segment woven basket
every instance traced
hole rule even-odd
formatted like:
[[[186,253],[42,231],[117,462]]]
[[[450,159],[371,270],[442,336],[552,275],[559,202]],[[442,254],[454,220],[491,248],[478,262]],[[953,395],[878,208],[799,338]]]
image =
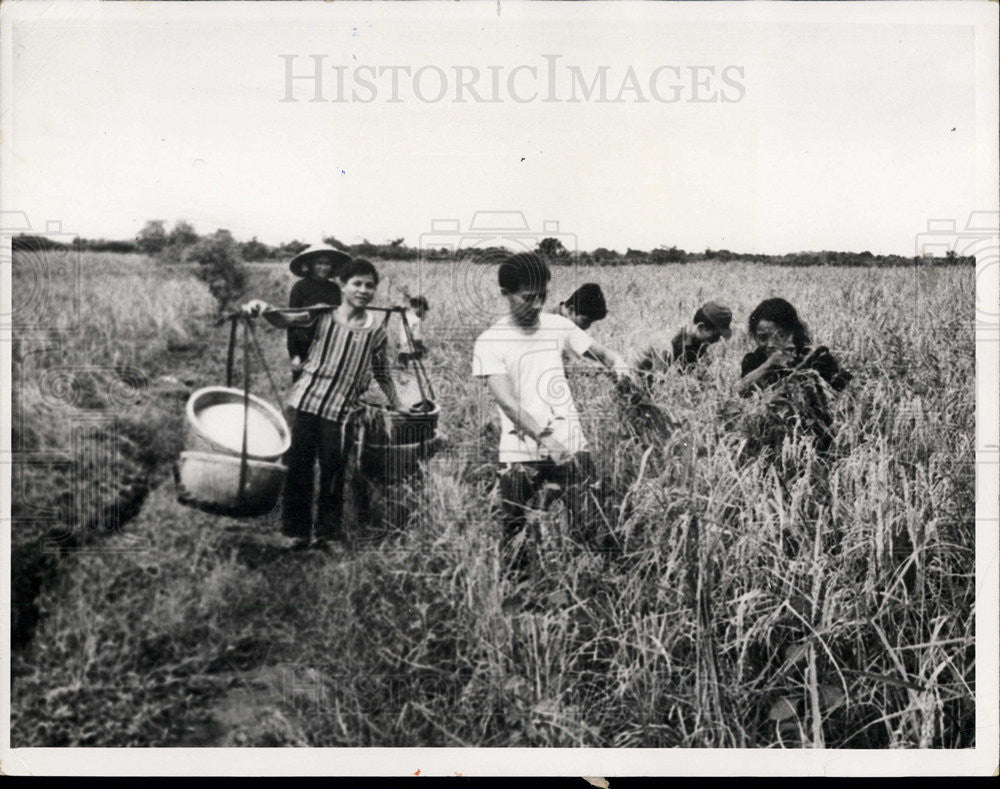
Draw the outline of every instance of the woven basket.
[[[402,444],[389,444],[365,440],[361,450],[360,464],[363,474],[375,480],[394,482],[404,480],[418,473],[420,469],[420,461],[428,459],[433,456],[443,442],[443,436],[437,434],[423,441]]]
[[[181,453],[179,461],[175,468],[178,502],[210,512],[238,517],[261,515],[273,509],[276,504],[284,483],[286,468],[282,464],[252,459],[247,460],[247,472],[243,496],[239,496],[240,458],[236,456],[196,451],[186,451]]]
[[[364,400],[366,431],[369,442],[377,444],[400,445],[413,445],[433,440],[436,434],[440,409],[436,403],[431,410],[418,412],[392,410],[383,405]]]

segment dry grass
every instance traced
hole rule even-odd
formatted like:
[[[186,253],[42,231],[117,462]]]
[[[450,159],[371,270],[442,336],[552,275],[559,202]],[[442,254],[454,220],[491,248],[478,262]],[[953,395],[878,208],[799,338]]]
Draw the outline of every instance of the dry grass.
[[[147,258],[93,253],[17,253],[14,266],[16,323],[30,328],[14,329],[13,447],[24,455],[13,467],[13,639],[16,646],[27,640],[39,614],[33,602],[38,589],[53,572],[55,551],[81,548],[94,537],[117,531],[134,515],[152,484],[180,449],[181,423],[175,402],[184,392],[184,384],[164,387],[158,376],[177,375],[177,359],[196,358],[203,349],[206,316],[214,312],[214,303],[205,288],[185,271],[157,269]]]
[[[497,511],[491,505],[495,444],[493,408],[469,372],[472,341],[495,306],[494,270],[384,264],[382,293],[406,285],[430,298],[430,363],[450,447],[428,463],[422,484],[390,489],[391,534],[334,557],[283,554],[273,546],[274,517],[238,523],[182,509],[161,485],[124,534],[104,543],[140,540],[145,551],[68,556],[41,603],[47,617],[15,662],[13,744],[455,745],[765,747],[968,747],[974,744],[973,531],[974,350],[970,312],[974,283],[971,269],[925,270],[793,269],[713,264],[556,271],[551,294],[557,298],[585,279],[599,281],[608,295],[612,314],[593,333],[611,347],[626,348],[654,328],[680,326],[707,297],[729,303],[739,320],[767,295],[786,296],[856,377],[834,406],[837,438],[826,460],[800,439],[786,442],[780,467],[740,458],[758,407],[735,397],[733,387],[747,342],[740,333],[716,348],[700,376],[665,375],[655,399],[683,427],[649,452],[622,432],[608,380],[580,373],[571,376],[577,403],[587,413],[590,440],[624,507],[607,510],[620,550],[600,553],[562,539],[560,507],[540,517],[543,573],[518,589],[500,572]],[[132,309],[123,305],[148,290],[149,271],[110,264],[103,274],[133,285],[90,297],[133,316],[90,328],[80,355],[163,368],[171,358],[165,346],[142,358],[130,327],[167,321],[145,336],[157,338],[203,306],[191,280],[177,280],[175,296]],[[260,701],[235,732],[219,729],[217,710],[236,684]],[[173,363],[206,384],[221,380],[218,329],[210,353]],[[280,300],[291,283],[283,271],[254,266],[253,293]],[[266,354],[283,371],[283,335],[265,335]]]

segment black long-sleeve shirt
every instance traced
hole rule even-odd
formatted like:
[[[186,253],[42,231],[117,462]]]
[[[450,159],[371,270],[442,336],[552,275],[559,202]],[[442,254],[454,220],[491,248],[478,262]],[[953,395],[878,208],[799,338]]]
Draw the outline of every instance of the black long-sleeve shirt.
[[[804,348],[797,351],[794,359],[791,363],[772,368],[754,383],[753,389],[764,390],[772,387],[780,388],[794,381],[794,385],[780,393],[776,401],[779,413],[792,417],[812,433],[816,439],[816,448],[823,453],[832,445],[834,437],[832,416],[825,393],[817,380],[806,372],[813,371],[836,392],[843,392],[853,376],[843,369],[827,347],[819,346],[814,349]],[[767,352],[759,348],[743,357],[740,373],[745,376],[762,365],[768,358]],[[749,390],[743,393],[745,397],[751,394]]]
[[[819,346],[813,352],[811,348],[805,348],[796,352],[796,357],[791,365],[773,368],[761,379],[756,382],[755,386],[760,389],[766,388],[788,376],[796,365],[800,364],[804,358],[809,357],[806,367],[815,371],[836,391],[842,391],[853,377],[850,373],[842,369],[838,362],[826,346]],[[745,376],[762,365],[768,359],[768,354],[765,350],[758,348],[744,356],[741,365],[741,377]]]
[[[854,376],[842,368],[836,359],[825,346],[819,346],[814,349],[808,347],[798,350],[793,363],[772,368],[754,384],[754,389],[763,390],[794,378],[799,382],[806,412],[801,414],[828,438],[828,428],[833,424],[826,395],[814,379],[803,378],[795,368],[814,371],[836,392],[842,392]],[[759,348],[744,356],[741,366],[741,376],[745,376],[762,365],[768,358],[767,352]],[[743,396],[750,395],[747,390]]]
[[[301,279],[292,287],[289,298],[289,308],[301,308],[322,304],[339,305],[341,301],[341,291],[337,284],[329,280],[319,280],[306,277]],[[298,356],[304,361],[308,357],[309,351],[315,332],[315,321],[312,325],[305,327],[292,327],[287,330],[287,346],[290,357]]]

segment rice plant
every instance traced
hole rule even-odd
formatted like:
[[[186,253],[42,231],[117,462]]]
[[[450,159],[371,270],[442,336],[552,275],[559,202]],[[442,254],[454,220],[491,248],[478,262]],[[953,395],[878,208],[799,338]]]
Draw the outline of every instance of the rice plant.
[[[284,554],[274,546],[275,515],[245,522],[213,517],[178,506],[165,473],[138,514],[103,546],[139,539],[144,551],[80,553],[64,557],[39,597],[40,619],[31,641],[14,655],[13,745],[180,745],[958,748],[974,746],[974,272],[970,269],[790,269],[726,263],[553,270],[552,302],[586,279],[602,284],[611,314],[592,331],[605,346],[638,352],[656,328],[681,326],[710,297],[730,305],[740,322],[763,297],[785,296],[855,377],[846,392],[832,399],[835,439],[823,455],[797,430],[774,434],[768,403],[736,396],[740,357],[751,347],[742,331],[715,347],[695,375],[667,372],[655,380],[650,396],[670,424],[653,435],[631,428],[609,378],[577,368],[569,378],[609,492],[597,513],[615,539],[598,550],[566,538],[561,504],[535,516],[540,571],[527,582],[503,573],[497,510],[494,407],[470,372],[472,339],[489,323],[495,271],[486,265],[459,282],[449,264],[381,263],[382,294],[404,286],[431,299],[426,366],[435,383],[446,443],[417,476],[380,490],[389,527],[332,556]],[[52,314],[53,328],[71,330],[75,356],[211,384],[221,382],[223,331],[209,325],[214,306],[204,288],[180,269],[165,282],[153,267],[104,255],[83,283],[84,322],[73,326]],[[250,293],[281,302],[291,283],[284,270],[251,265]],[[51,412],[37,411],[21,427],[37,448],[59,444]],[[40,357],[15,373],[17,394],[29,398],[49,362]],[[286,371],[282,334],[260,332],[268,360],[277,371]],[[184,400],[157,398],[146,403],[177,426]],[[200,342],[197,359],[170,353],[170,337]],[[56,495],[58,486],[38,482],[41,499]],[[766,442],[772,455],[747,450]]]

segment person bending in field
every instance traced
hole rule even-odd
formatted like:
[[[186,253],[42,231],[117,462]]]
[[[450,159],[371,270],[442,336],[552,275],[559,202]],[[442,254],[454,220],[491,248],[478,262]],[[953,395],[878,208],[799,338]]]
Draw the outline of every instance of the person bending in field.
[[[542,312],[551,275],[546,263],[530,252],[509,256],[499,267],[498,283],[509,311],[476,339],[473,354],[473,375],[485,379],[499,409],[501,428],[499,459],[502,465],[499,480],[504,522],[503,543],[505,549],[525,527],[530,502],[543,487],[566,500],[570,528],[579,536],[586,536],[585,508],[588,489],[600,485],[566,378],[562,352],[569,350],[581,356],[586,352],[621,376],[629,370],[618,355],[598,345],[580,328],[564,316]],[[521,545],[509,567],[516,572],[524,573],[531,558]],[[542,509],[550,502],[539,502]]]
[[[569,320],[584,332],[588,331],[595,322],[602,320],[607,316],[608,311],[604,295],[599,285],[595,283],[584,283],[564,301],[559,303],[557,310],[557,314]],[[625,361],[616,353],[608,348],[607,352],[611,355],[614,364],[624,369]],[[601,362],[589,349],[583,356],[594,361]]]
[[[748,330],[758,347],[743,357],[741,368],[741,378],[737,387],[739,394],[747,398],[755,391],[767,391],[775,394],[770,403],[772,414],[788,427],[797,426],[814,437],[817,450],[824,453],[833,441],[832,423],[826,387],[835,392],[843,391],[853,376],[844,370],[826,346],[812,346],[809,332],[793,306],[783,298],[771,298],[760,303],[749,316]]]
[[[399,409],[399,400],[389,372],[386,335],[383,322],[366,309],[373,299],[379,280],[376,268],[368,260],[352,259],[340,266],[338,280],[343,299],[338,306],[318,315],[307,313],[265,313],[264,317],[277,328],[315,326],[315,337],[299,378],[293,386],[287,403],[293,414],[291,429],[291,445],[286,455],[287,470],[283,498],[282,520],[284,533],[293,540],[292,549],[307,548],[315,531],[315,547],[326,549],[329,540],[342,540],[346,537],[342,522],[347,459],[357,430],[360,398],[374,375],[393,409]],[[314,465],[318,456],[320,470],[320,486],[317,503],[318,519],[314,529],[312,517]],[[244,313],[254,316],[269,308],[265,302],[254,300],[243,306]]]
[[[722,339],[731,337],[732,310],[713,301],[709,301],[702,305],[695,313],[691,324],[680,329],[671,339],[668,348],[650,347],[643,352],[637,362],[637,369],[645,373],[644,378],[647,386],[651,386],[656,373],[662,373],[672,365],[682,372],[691,371],[703,358],[710,346]]]
[[[293,274],[300,278],[292,287],[289,297],[289,308],[300,308],[323,304],[338,306],[341,301],[341,290],[334,280],[338,267],[350,260],[349,255],[328,245],[321,244],[310,246],[291,260],[289,267]],[[293,382],[297,381],[302,372],[302,366],[308,357],[315,330],[315,323],[308,326],[290,326],[287,331],[287,347],[290,358]]]
[[[672,431],[673,421],[649,401],[648,394],[641,389],[630,374],[619,376],[615,389],[616,399],[620,408],[619,417],[631,434],[645,441],[663,439]],[[604,319],[609,313],[602,289],[595,283],[585,283],[558,306],[558,314],[570,320],[585,332],[596,322]],[[614,363],[622,370],[626,370],[626,363],[621,357],[608,350],[614,357]],[[599,361],[589,349],[583,356]]]
[[[407,366],[411,360],[422,360],[426,354],[426,347],[423,340],[422,323],[429,309],[429,303],[423,295],[414,297],[407,296],[408,306],[405,312],[405,324],[401,319],[399,337],[399,348],[398,361],[401,366]],[[407,332],[407,324],[409,328],[409,336]],[[412,337],[412,348],[410,341]]]
[[[607,307],[603,293],[599,285],[595,283],[584,283],[564,301],[558,305],[558,314],[570,320],[579,328],[584,331],[589,330],[593,323],[604,319],[608,313]]]

